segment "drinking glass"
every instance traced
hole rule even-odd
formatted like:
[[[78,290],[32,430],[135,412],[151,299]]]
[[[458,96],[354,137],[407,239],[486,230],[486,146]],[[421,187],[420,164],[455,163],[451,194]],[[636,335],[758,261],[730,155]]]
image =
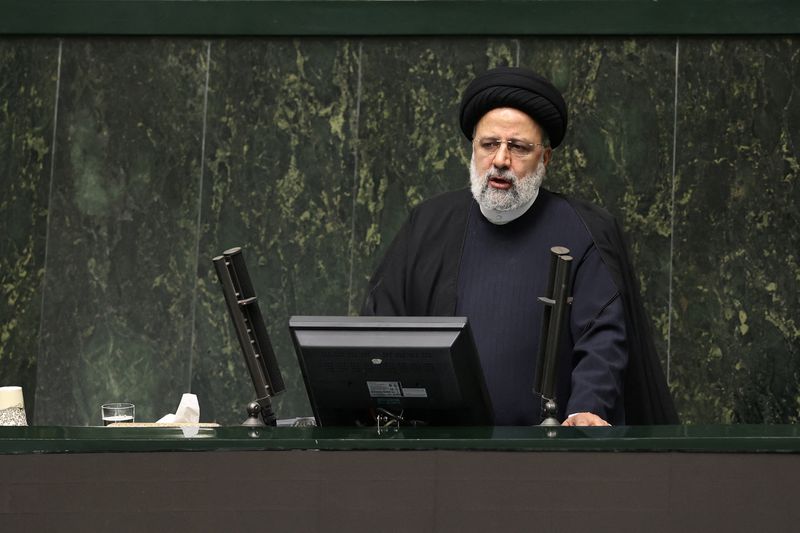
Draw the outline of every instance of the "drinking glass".
[[[108,403],[101,406],[103,424],[106,426],[113,423],[124,422],[134,422],[135,416],[135,406],[131,403]]]

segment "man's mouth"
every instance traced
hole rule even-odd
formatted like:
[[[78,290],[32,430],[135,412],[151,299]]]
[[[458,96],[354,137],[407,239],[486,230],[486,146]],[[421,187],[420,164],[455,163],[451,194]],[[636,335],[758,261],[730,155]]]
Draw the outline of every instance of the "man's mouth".
[[[496,189],[506,190],[510,189],[513,185],[511,181],[501,177],[495,176],[489,178],[488,183],[489,186]]]

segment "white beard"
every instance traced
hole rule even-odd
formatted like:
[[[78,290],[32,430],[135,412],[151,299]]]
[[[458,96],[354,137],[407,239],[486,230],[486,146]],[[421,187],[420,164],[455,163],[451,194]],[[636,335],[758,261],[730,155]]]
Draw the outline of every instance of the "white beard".
[[[517,176],[510,170],[500,171],[493,167],[482,175],[478,174],[473,153],[470,165],[470,174],[471,192],[487,219],[496,224],[504,224],[519,217],[532,205],[538,194],[546,173],[546,167],[541,159],[537,168],[527,175],[521,178]],[[489,180],[495,176],[511,182],[511,187],[505,190],[493,188],[489,184]]]

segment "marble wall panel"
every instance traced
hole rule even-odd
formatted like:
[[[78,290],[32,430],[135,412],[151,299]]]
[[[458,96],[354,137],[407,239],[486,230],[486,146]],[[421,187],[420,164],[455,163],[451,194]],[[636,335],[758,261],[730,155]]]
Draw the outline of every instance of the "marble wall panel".
[[[553,190],[591,201],[603,206],[616,216],[626,232],[633,261],[636,268],[646,310],[651,320],[665,373],[668,365],[668,329],[673,130],[674,116],[675,40],[667,38],[604,38],[526,38],[520,40],[520,64],[541,73],[561,89],[568,106],[569,118],[568,132],[562,145],[555,150],[545,186]]]
[[[673,388],[685,422],[795,423],[800,413],[800,261],[800,218],[798,214],[800,159],[800,41],[796,38],[742,38],[710,39],[680,39],[679,86],[673,316]]]
[[[52,134],[58,67],[58,39],[15,39],[0,41],[0,295],[0,385],[18,385],[23,387],[28,415],[32,418],[34,406],[39,327],[41,311],[41,287],[44,269],[48,191],[50,180]]]
[[[193,373],[193,392],[198,393],[208,419],[224,423],[238,423],[245,417],[245,405],[253,399],[253,389],[210,259],[228,248],[241,245],[288,390],[274,401],[278,416],[284,418],[312,414],[287,327],[290,315],[343,315],[348,313],[347,297],[351,259],[355,132],[358,107],[359,43],[333,39],[250,39],[213,42],[209,88],[208,119],[202,218],[203,228],[198,271],[198,334]]]
[[[38,424],[99,424],[99,405],[109,401],[133,401],[137,406],[137,418],[149,422],[175,409],[181,394],[189,387],[193,300],[197,254],[197,226],[207,45],[200,40],[134,39],[85,39],[65,39],[63,47],[53,190],[50,202],[48,265],[45,281],[41,350],[38,368],[36,420]]]
[[[497,66],[516,65],[519,50],[518,41],[511,39],[456,38],[436,39],[400,39],[366,39],[363,44],[362,73],[359,133],[353,279],[351,285],[349,311],[356,312],[360,309],[370,275],[413,206],[439,193],[468,186],[469,144],[460,132],[458,114],[461,93],[476,74]]]
[[[202,419],[238,423],[253,392],[209,259],[228,247],[242,245],[289,390],[275,403],[280,417],[311,413],[285,323],[292,314],[349,314],[359,309],[368,277],[411,207],[428,196],[467,185],[468,143],[461,138],[456,115],[461,91],[475,74],[496,65],[520,63],[548,75],[566,94],[572,124],[546,179],[550,188],[595,201],[617,215],[628,233],[645,300],[665,360],[684,422],[796,422],[800,408],[798,342],[797,175],[800,168],[795,136],[800,127],[797,39],[793,38],[407,38],[218,39],[210,43],[194,39],[65,39],[63,45],[52,196],[47,199],[59,40],[11,39],[0,42],[0,249],[3,298],[0,307],[0,380],[21,380],[29,396],[37,389],[36,423],[98,424],[98,404],[108,400],[136,401],[142,421],[170,412],[188,387],[200,396]],[[672,148],[677,150],[677,178],[672,181]],[[50,203],[46,274],[44,244]],[[677,95],[675,88],[676,41],[679,45]],[[672,142],[677,97],[677,146]]]

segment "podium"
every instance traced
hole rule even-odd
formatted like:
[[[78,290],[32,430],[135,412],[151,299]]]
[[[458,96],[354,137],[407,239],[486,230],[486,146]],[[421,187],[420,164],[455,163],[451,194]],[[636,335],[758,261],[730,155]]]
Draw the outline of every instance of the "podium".
[[[378,434],[374,429],[326,428],[203,428],[190,438],[179,429],[151,428],[50,427],[0,428],[0,521],[3,531],[248,531],[459,531],[790,531],[800,520],[800,507],[794,502],[800,489],[800,429],[794,426],[742,426],[557,428],[554,438],[547,435],[553,428],[413,428]]]

